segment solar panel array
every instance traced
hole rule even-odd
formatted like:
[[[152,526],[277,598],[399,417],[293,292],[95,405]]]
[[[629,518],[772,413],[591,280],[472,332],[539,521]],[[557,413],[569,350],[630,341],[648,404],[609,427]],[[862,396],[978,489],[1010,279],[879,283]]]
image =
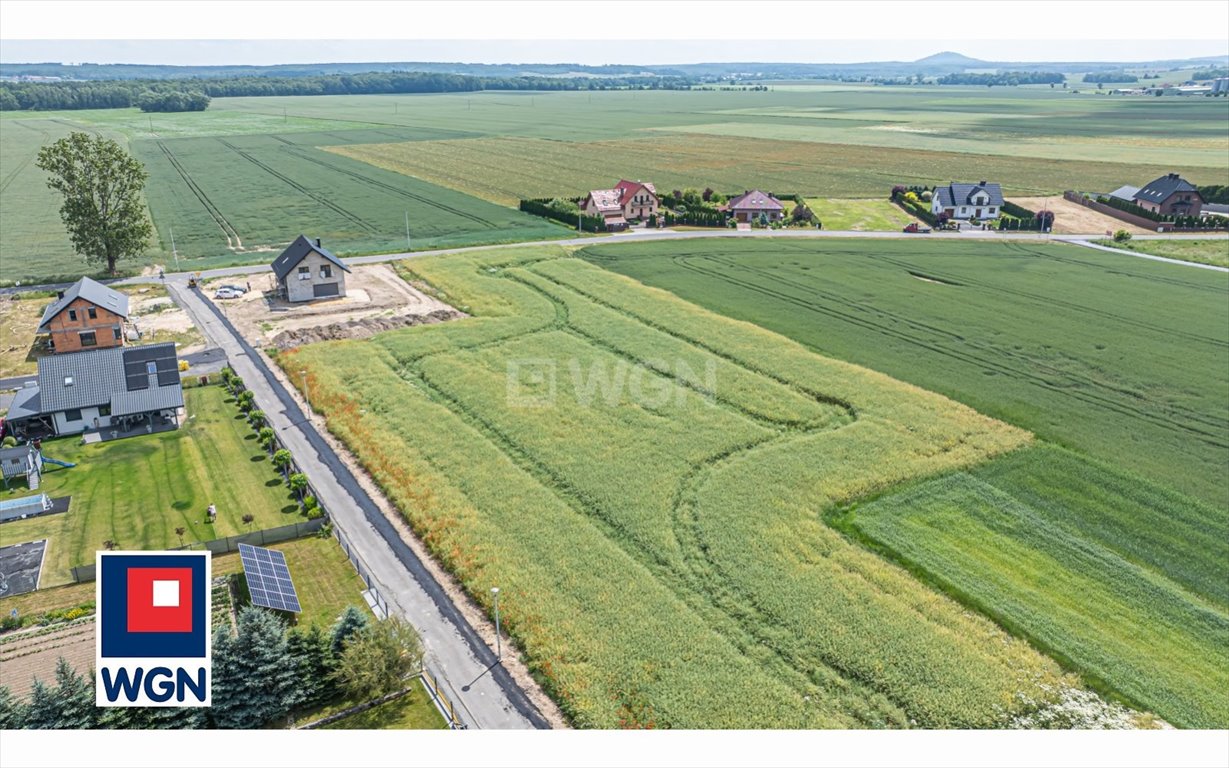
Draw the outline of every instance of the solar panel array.
[[[160,344],[126,350],[123,354],[123,361],[127,391],[134,391],[149,388],[149,374],[156,374],[158,386],[171,386],[179,381],[178,362],[174,346],[170,344]]]
[[[284,611],[301,612],[301,607],[283,553],[278,551],[240,543],[239,550],[252,603],[259,606]]]

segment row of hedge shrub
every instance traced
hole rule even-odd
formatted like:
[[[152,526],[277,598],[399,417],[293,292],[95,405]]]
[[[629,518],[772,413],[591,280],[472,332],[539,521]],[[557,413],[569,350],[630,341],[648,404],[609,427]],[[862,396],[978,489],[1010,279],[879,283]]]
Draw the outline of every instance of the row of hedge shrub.
[[[519,209],[524,212],[557,221],[569,227],[576,227],[579,220],[581,230],[588,232],[602,232],[607,231],[605,221],[602,217],[586,215],[579,212],[579,207],[566,209],[558,206],[556,199],[548,198],[520,199]]]

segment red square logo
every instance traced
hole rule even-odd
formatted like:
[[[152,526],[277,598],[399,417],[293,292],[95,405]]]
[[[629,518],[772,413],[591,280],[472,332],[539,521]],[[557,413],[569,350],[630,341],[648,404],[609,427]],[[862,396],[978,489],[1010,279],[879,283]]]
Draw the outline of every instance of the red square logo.
[[[192,573],[190,568],[130,568],[127,572],[127,594],[128,599],[127,632],[186,633],[192,632]]]

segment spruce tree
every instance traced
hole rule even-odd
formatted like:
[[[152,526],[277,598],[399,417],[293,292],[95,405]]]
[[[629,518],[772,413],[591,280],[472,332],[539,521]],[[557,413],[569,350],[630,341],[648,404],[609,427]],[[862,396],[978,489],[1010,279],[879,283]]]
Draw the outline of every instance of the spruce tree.
[[[295,662],[298,686],[298,690],[294,706],[310,706],[324,702],[336,696],[338,692],[333,676],[335,658],[332,651],[331,638],[316,625],[312,625],[306,632],[292,630],[288,635],[287,641],[289,654]]]
[[[215,636],[213,664],[213,704],[209,715],[216,727],[255,729],[285,717],[296,699],[296,667],[288,653],[285,627],[281,620],[271,612],[248,605],[239,613],[237,632],[233,638],[223,629]]]
[[[26,727],[26,705],[13,695],[8,687],[0,685],[0,730],[18,730]]]
[[[42,730],[55,728],[55,724],[58,720],[58,707],[54,691],[50,690],[41,680],[35,678],[32,684],[30,702],[26,710],[26,728]]]
[[[358,608],[352,605],[346,608],[332,628],[331,644],[334,657],[341,657],[346,640],[359,631],[368,626],[369,622],[367,616]]]
[[[57,662],[55,677],[57,684],[54,694],[58,701],[58,715],[54,729],[88,729],[96,726],[99,712],[95,704],[94,679],[85,677],[76,671],[64,658],[60,657]]]

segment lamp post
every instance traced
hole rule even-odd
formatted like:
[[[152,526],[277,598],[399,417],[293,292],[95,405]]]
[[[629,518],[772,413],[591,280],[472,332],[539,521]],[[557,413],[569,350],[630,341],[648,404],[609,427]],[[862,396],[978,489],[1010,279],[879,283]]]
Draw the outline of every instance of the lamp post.
[[[497,650],[497,662],[502,661],[502,653],[500,629],[499,600],[500,587],[492,587],[491,592],[494,602],[494,610],[496,630]]]
[[[301,373],[303,385],[303,394],[307,407],[307,411],[306,415],[309,420],[311,419],[312,412],[308,390],[308,386],[307,373],[306,369],[301,369],[300,373]]]

